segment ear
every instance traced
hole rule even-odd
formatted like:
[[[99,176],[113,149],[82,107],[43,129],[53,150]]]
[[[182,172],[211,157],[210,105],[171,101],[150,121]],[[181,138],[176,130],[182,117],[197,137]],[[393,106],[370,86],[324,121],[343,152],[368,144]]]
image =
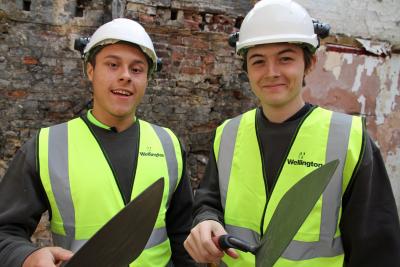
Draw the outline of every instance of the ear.
[[[317,62],[317,57],[314,53],[311,59],[311,63],[308,69],[306,70],[305,71],[305,75],[307,75],[312,71],[314,70]]]
[[[86,66],[86,74],[88,78],[91,82],[93,81],[94,69],[94,68],[91,63],[88,62]]]

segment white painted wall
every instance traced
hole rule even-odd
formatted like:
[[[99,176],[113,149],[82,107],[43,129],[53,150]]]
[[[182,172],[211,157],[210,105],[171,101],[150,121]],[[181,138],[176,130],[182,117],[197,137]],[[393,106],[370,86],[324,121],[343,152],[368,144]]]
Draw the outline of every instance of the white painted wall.
[[[393,45],[400,47],[400,0],[295,0],[308,10],[310,15],[323,21],[329,23],[332,27],[332,32],[344,34],[351,36],[388,41]]]

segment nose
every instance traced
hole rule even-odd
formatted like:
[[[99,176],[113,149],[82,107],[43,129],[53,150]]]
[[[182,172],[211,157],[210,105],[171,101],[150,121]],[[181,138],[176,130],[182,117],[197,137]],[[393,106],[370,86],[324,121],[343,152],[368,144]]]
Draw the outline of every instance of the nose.
[[[130,70],[130,68],[126,66],[122,68],[121,67],[121,72],[119,77],[119,81],[124,82],[131,82],[132,80]]]
[[[280,76],[280,70],[277,64],[273,61],[268,61],[265,66],[265,70],[266,76],[272,78],[276,78]]]

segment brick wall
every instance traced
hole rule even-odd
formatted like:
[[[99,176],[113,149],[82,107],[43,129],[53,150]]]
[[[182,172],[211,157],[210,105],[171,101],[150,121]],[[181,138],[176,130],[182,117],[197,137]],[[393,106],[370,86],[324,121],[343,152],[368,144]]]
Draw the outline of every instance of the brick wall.
[[[245,75],[240,71],[241,65],[240,60],[234,56],[234,50],[227,46],[226,39],[251,5],[248,1],[235,1],[235,5],[229,5],[229,1],[129,1],[125,2],[124,16],[138,20],[149,32],[153,40],[158,56],[163,59],[163,70],[150,82],[147,94],[138,110],[139,116],[149,121],[170,127],[180,136],[188,152],[189,175],[196,185],[201,176],[208,153],[212,130],[225,118],[232,116],[254,106],[255,100],[247,85],[242,86]],[[22,1],[3,6],[0,67],[0,82],[2,95],[0,109],[2,122],[0,128],[0,174],[4,173],[7,164],[21,144],[41,127],[67,120],[83,111],[90,98],[90,84],[82,77],[81,62],[78,52],[73,50],[73,39],[78,36],[91,34],[97,26],[111,19],[112,3],[104,6],[101,1],[78,1],[75,6],[69,1],[32,1],[29,10],[25,10]]]

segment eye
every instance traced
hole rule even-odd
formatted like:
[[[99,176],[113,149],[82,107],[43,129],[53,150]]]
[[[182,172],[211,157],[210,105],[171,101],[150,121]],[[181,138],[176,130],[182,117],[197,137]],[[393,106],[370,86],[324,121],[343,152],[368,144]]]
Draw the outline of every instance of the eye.
[[[135,67],[133,68],[131,68],[131,72],[134,73],[141,73],[143,70],[141,68]]]
[[[284,56],[280,58],[280,62],[284,63],[288,63],[292,61],[293,59],[293,58],[286,56]]]
[[[139,64],[132,66],[130,69],[131,73],[136,74],[140,74],[145,72],[145,68],[140,64]]]
[[[114,62],[108,62],[107,65],[109,68],[114,69],[118,67],[118,64]]]
[[[252,60],[251,65],[260,65],[264,63],[264,60],[260,59],[258,59],[253,61]]]

